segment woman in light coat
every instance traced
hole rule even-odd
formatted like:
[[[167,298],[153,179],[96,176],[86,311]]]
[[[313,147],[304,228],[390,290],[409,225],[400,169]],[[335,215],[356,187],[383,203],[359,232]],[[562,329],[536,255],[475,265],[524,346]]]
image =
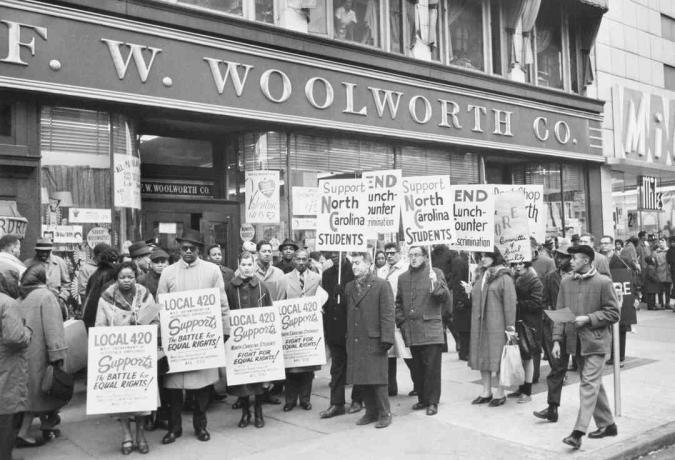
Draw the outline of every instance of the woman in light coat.
[[[29,431],[34,417],[39,416],[41,420],[41,429],[44,440],[49,440],[60,433],[55,427],[61,422],[57,411],[67,403],[42,393],[41,386],[47,365],[63,366],[67,349],[61,309],[54,293],[47,288],[46,264],[37,263],[27,268],[21,279],[21,295],[19,311],[26,324],[33,332],[32,339],[26,354],[28,365],[28,407],[17,437],[17,446],[25,447],[37,445],[41,443],[30,436]]]
[[[471,291],[472,310],[469,365],[472,369],[480,371],[483,389],[480,395],[471,404],[481,404],[488,403],[492,407],[500,406],[505,403],[504,389],[499,384],[499,374],[502,351],[507,339],[505,332],[515,335],[516,305],[516,293],[510,269],[504,265],[504,260],[496,246],[493,252],[483,253],[480,263],[479,275]],[[494,399],[492,393],[493,381],[497,389]],[[467,292],[471,286],[465,284]]]

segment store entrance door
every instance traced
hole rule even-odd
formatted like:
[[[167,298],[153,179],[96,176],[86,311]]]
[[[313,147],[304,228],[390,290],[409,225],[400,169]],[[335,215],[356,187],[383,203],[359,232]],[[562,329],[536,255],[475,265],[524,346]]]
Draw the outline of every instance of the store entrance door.
[[[232,229],[238,229],[238,205],[230,203],[214,203],[212,199],[207,201],[185,200],[180,201],[172,200],[144,200],[142,204],[143,216],[142,227],[144,235],[152,236],[160,247],[167,249],[176,259],[180,256],[176,237],[180,237],[184,231],[191,228],[199,230],[203,236],[206,247],[213,244],[219,244],[224,250],[224,261],[227,266],[234,268],[239,247],[239,234]]]

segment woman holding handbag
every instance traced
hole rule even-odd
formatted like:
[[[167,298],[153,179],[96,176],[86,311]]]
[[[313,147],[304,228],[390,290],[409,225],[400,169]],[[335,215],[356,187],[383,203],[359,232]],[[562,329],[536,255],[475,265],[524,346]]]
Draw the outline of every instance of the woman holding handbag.
[[[518,398],[518,403],[530,402],[533,379],[535,368],[538,368],[541,354],[541,346],[537,338],[543,326],[542,314],[543,284],[532,267],[530,261],[512,264],[515,275],[515,286],[517,298],[516,311],[516,330],[518,334],[520,350],[525,376],[525,383],[519,387],[517,391],[507,396],[511,398]]]
[[[42,382],[49,365],[62,366],[66,356],[67,349],[61,309],[56,297],[47,287],[46,264],[37,263],[28,267],[21,278],[21,293],[19,311],[26,324],[33,332],[32,339],[25,354],[28,364],[28,405],[17,438],[17,447],[35,447],[59,435],[60,431],[55,427],[61,422],[57,411],[68,402],[48,395],[42,391]],[[38,440],[30,436],[30,429],[35,416],[40,417],[43,440]]]
[[[469,365],[472,369],[480,371],[483,389],[480,395],[471,404],[483,404],[488,403],[492,407],[502,406],[505,402],[504,390],[499,384],[499,375],[502,353],[504,346],[507,342],[507,337],[515,336],[516,304],[516,294],[511,272],[496,246],[492,252],[482,253],[478,274],[472,289],[468,283],[463,283],[467,292],[470,292],[472,305]],[[496,393],[493,398],[492,390],[493,382],[497,388]]]
[[[226,286],[227,299],[231,310],[272,306],[272,300],[267,286],[255,276],[255,262],[253,254],[244,251],[239,257],[239,265],[236,276]],[[242,410],[242,416],[238,424],[239,428],[246,428],[250,423],[251,416],[250,409],[250,395],[255,397],[254,422],[255,428],[262,428],[264,424],[262,405],[264,398],[264,391],[263,382],[249,384],[237,385],[228,387],[228,392],[239,398],[239,405]]]
[[[104,290],[99,299],[95,323],[95,327],[125,326],[145,324],[159,324],[159,318],[156,313],[152,314],[154,301],[152,296],[146,288],[136,282],[138,272],[136,266],[131,262],[123,262],[115,269],[114,283]],[[128,455],[136,448],[140,454],[147,454],[149,449],[144,430],[144,417],[150,413],[126,413],[114,415],[120,419],[123,433],[123,439],[121,447],[122,454]],[[131,432],[131,418],[135,419],[136,427],[136,438],[135,443]],[[150,312],[149,317],[145,312]]]

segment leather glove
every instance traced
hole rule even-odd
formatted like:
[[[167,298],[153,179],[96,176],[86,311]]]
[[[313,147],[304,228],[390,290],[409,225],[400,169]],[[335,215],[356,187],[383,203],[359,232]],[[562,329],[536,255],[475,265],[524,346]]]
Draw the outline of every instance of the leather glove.
[[[382,352],[387,352],[393,345],[392,343],[384,342],[380,342],[380,348]]]

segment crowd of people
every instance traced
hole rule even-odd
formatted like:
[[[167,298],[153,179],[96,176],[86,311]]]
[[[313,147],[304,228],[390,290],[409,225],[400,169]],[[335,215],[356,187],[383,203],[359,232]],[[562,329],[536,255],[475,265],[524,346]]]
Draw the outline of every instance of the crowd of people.
[[[599,428],[587,435],[594,439],[618,433],[602,384],[602,366],[616,358],[611,352],[611,323],[620,322],[620,363],[625,360],[626,333],[636,321],[634,310],[619,307],[620,300],[611,281],[612,269],[627,269],[631,274],[633,294],[650,309],[670,308],[672,280],[675,273],[675,237],[669,240],[649,238],[644,232],[624,242],[604,235],[597,249],[592,235],[547,239],[542,245],[531,239],[532,261],[507,264],[498,249],[480,254],[454,252],[446,246],[410,246],[404,254],[398,243],[390,242],[380,251],[349,254],[310,252],[288,238],[279,247],[280,260],[274,262],[271,242],[244,243],[235,271],[223,265],[223,248],[217,245],[205,247],[199,231],[187,230],[177,239],[181,256],[176,260],[162,249],[142,240],[129,245],[127,255],[104,243],[93,248],[93,258],[70,272],[65,261],[53,253],[51,240],[37,240],[34,257],[20,262],[21,240],[11,234],[0,238],[0,313],[3,327],[0,345],[0,458],[10,458],[13,447],[35,447],[59,436],[60,409],[67,403],[45,394],[41,384],[48,366],[62,367],[67,354],[63,322],[70,317],[82,319],[87,328],[159,323],[159,308],[152,317],[140,317],[145,306],[157,303],[159,294],[217,287],[225,342],[229,338],[229,310],[273,305],[274,301],[315,295],[322,288],[329,296],[323,307],[324,337],[330,361],[330,405],[318,414],[323,419],[365,411],[356,424],[385,428],[393,422],[388,398],[398,394],[397,363],[401,358],[411,372],[413,408],[432,416],[438,413],[441,396],[441,354],[448,349],[446,330],[452,335],[459,358],[481,374],[482,390],[471,403],[499,407],[511,398],[522,405],[531,401],[532,386],[539,381],[542,357],[549,362],[547,407],[533,415],[556,423],[561,392],[569,362],[580,374],[580,411],[573,431],[563,442],[578,449],[593,415]],[[218,368],[158,375],[161,401],[156,412],[115,414],[121,425],[121,453],[150,451],[144,431],[165,428],[162,444],[172,443],[182,436],[182,410],[191,409],[195,438],[208,442],[207,410],[211,401],[227,397],[213,385],[221,380]],[[312,410],[311,393],[316,367],[286,368],[286,380],[226,386],[226,393],[237,398],[232,408],[241,410],[240,428],[265,426],[263,404],[283,404],[284,413],[295,409]],[[500,384],[500,365],[504,344],[518,342],[525,378],[521,386],[509,394]],[[575,322],[555,323],[543,312],[570,308]],[[34,437],[32,429],[36,417],[42,436]],[[349,402],[346,398],[346,385],[352,385]]]

